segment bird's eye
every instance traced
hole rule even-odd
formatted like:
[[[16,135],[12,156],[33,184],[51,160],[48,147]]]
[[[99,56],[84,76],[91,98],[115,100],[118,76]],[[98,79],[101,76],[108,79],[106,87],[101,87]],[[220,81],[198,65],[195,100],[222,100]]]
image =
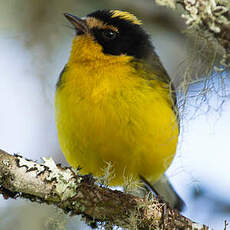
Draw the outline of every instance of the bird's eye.
[[[117,34],[115,31],[111,30],[104,30],[102,33],[103,37],[108,40],[112,40],[116,38]]]

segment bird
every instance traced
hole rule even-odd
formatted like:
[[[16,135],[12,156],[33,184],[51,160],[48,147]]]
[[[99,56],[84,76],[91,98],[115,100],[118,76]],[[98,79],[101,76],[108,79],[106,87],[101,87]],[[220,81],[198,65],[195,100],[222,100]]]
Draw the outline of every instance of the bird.
[[[175,155],[178,143],[179,129],[179,117],[175,89],[170,78],[156,53],[149,34],[143,29],[142,22],[133,14],[126,11],[105,9],[95,11],[81,18],[69,13],[63,14],[73,27],[75,33],[69,58],[59,77],[56,86],[55,103],[57,132],[61,149],[68,163],[75,168],[81,168],[81,173],[90,174],[96,177],[102,177],[106,166],[110,165],[113,176],[109,182],[109,186],[122,186],[128,177],[135,181],[142,181],[156,187],[161,196],[169,202],[174,207],[180,210],[183,206],[183,202],[172,186],[165,174]],[[170,194],[168,198],[161,194]]]

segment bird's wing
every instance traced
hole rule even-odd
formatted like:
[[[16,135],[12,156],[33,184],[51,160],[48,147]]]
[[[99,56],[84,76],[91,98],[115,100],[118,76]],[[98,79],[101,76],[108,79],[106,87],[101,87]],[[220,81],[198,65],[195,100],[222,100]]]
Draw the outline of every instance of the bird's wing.
[[[170,100],[169,104],[172,104],[173,111],[175,112],[178,123],[178,127],[180,122],[177,103],[176,91],[174,85],[167,72],[163,66],[159,58],[155,52],[152,52],[150,56],[147,59],[143,60],[136,60],[138,59],[133,60],[133,64],[135,69],[140,72],[141,71],[143,71],[143,74],[141,74],[141,77],[145,78],[145,79],[150,81],[154,80],[158,80],[164,82],[168,87],[169,93],[170,91],[172,101]]]

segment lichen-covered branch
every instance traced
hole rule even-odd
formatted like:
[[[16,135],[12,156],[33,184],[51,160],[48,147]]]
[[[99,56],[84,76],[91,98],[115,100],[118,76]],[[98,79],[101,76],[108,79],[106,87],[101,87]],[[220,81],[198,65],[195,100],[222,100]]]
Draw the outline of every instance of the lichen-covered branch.
[[[55,205],[71,215],[82,215],[88,223],[92,225],[96,223],[106,223],[106,226],[110,225],[114,225],[129,229],[190,229],[205,230],[210,228],[200,225],[179,214],[176,210],[173,210],[166,205],[158,201],[154,198],[139,198],[130,194],[126,194],[119,191],[115,191],[105,187],[99,186],[95,183],[95,179],[90,175],[83,176],[74,171],[70,168],[64,168],[59,165],[56,165],[52,159],[43,158],[44,163],[40,164],[17,155],[12,155],[0,150],[0,192],[6,198],[26,198],[36,202],[51,204]]]
[[[230,66],[230,0],[156,0],[157,3],[161,5],[166,5],[175,9],[176,3],[182,5],[185,11],[185,13],[181,15],[185,19],[189,29],[192,28],[205,33],[208,40],[215,39],[218,43],[223,49],[223,57],[221,63],[226,66]]]

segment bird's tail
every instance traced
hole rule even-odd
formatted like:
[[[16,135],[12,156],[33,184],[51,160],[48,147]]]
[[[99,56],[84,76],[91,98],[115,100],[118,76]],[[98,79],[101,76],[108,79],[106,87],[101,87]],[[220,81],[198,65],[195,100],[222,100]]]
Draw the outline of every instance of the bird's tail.
[[[177,193],[170,182],[166,175],[163,175],[158,181],[153,184],[149,183],[145,178],[141,177],[140,177],[144,184],[147,189],[147,190],[151,191],[157,195],[161,195],[160,196],[164,201],[168,202],[171,207],[176,209],[180,211],[182,211],[185,206],[185,203]]]

